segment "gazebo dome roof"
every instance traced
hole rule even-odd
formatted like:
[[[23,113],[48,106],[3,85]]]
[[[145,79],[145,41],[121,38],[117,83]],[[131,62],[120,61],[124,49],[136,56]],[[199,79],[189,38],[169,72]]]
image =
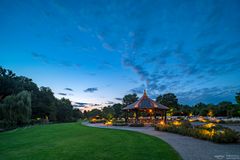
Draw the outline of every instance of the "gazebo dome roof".
[[[152,100],[152,99],[148,97],[146,92],[144,89],[144,93],[143,95],[139,100],[134,103],[129,105],[122,109],[125,110],[140,109],[153,109],[168,110],[169,108]]]

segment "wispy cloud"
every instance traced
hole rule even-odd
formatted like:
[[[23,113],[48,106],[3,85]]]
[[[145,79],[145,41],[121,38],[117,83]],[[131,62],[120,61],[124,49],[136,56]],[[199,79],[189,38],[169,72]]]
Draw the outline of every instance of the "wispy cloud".
[[[74,90],[71,88],[66,88],[63,90],[72,91]]]
[[[62,96],[66,96],[68,94],[66,93],[57,93]]]
[[[38,53],[36,52],[32,52],[31,54],[33,58],[47,64],[56,65],[58,65],[66,67],[70,67],[79,68],[81,65],[79,63],[75,63],[70,61],[62,60],[56,60],[58,59],[51,58],[43,54]]]
[[[115,104],[114,103],[113,101],[108,101],[104,104],[111,105]]]
[[[93,87],[92,88],[88,88],[83,91],[86,92],[92,93],[99,90],[97,89],[99,88]]]
[[[110,63],[106,61],[103,61],[98,68],[102,70],[103,69],[114,69],[114,68],[113,64]]]
[[[115,100],[122,101],[122,98],[115,98]]]
[[[129,93],[130,91],[130,93],[143,94],[143,92],[145,89],[145,85],[141,85],[141,86],[134,88],[130,89]]]
[[[240,88],[240,86],[225,86],[223,87],[214,87],[206,88],[192,89],[188,91],[176,93],[181,103],[194,104],[198,102],[211,103],[217,103],[223,101],[223,99],[227,99],[234,102],[235,100],[234,98],[236,93],[239,92]]]
[[[124,59],[123,62],[124,65],[131,68],[135,73],[140,76],[141,80],[147,80],[147,78],[149,75],[149,73],[143,69],[144,68],[140,65],[136,64],[131,60],[129,59]]]
[[[50,59],[45,56],[45,55],[34,52],[31,53],[31,54],[33,58],[37,59],[47,64],[48,64],[52,61]]]

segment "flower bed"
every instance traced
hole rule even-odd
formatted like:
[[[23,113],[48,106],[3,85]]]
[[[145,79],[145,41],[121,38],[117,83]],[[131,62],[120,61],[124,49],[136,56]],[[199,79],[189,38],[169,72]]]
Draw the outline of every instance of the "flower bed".
[[[164,124],[159,124],[155,126],[155,130],[170,132],[192,137],[200,139],[207,140],[217,143],[233,143],[238,141],[239,139],[239,133],[231,129],[223,127],[222,126],[211,123],[203,125],[197,127],[193,127],[190,123],[186,122],[175,122],[175,121],[170,123]]]

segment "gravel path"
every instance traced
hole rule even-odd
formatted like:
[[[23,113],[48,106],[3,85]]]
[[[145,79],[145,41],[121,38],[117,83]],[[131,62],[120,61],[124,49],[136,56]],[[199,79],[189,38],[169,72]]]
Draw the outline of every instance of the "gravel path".
[[[92,124],[85,122],[82,124],[93,127],[106,128],[125,130],[135,131],[150,135],[155,136],[163,140],[169,144],[181,155],[184,160],[218,160],[216,159],[223,160],[240,160],[240,144],[217,144],[207,141],[197,139],[190,137],[182,136],[177,134],[169,133],[165,132],[155,131],[153,127],[129,127],[105,126],[102,124]]]

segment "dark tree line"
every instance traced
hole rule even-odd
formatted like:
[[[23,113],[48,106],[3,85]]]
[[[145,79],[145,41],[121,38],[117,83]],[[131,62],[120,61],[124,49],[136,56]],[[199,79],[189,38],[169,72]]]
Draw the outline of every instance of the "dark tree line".
[[[237,104],[234,104],[231,102],[224,101],[217,104],[216,105],[212,104],[207,104],[201,103],[201,102],[195,105],[191,106],[187,105],[179,104],[177,97],[174,93],[165,93],[167,94],[159,95],[156,99],[157,102],[170,108],[168,112],[168,115],[173,116],[214,116],[235,117],[240,117],[240,93],[236,93],[236,100]],[[125,117],[123,111],[122,113],[122,108],[137,101],[138,99],[137,95],[135,94],[128,94],[123,97],[123,99],[122,104],[115,104],[111,106],[104,107],[102,110],[96,109],[87,112],[86,110],[83,115],[87,118],[95,117],[96,116],[100,116],[107,119],[116,118],[123,118]],[[144,117],[144,113],[140,113],[143,115]]]
[[[179,104],[177,97],[172,93],[168,93],[163,95],[158,96],[156,100],[157,102],[169,107],[170,108],[169,113],[170,115],[177,116],[189,116],[193,115],[198,116],[215,116],[234,117],[240,117],[240,93],[236,93],[236,100],[237,104],[233,104],[232,102],[223,101],[217,104],[207,104],[201,103],[201,102],[197,104],[192,106]]]
[[[56,122],[67,122],[75,120],[82,117],[82,113],[78,110],[73,108],[71,104],[70,100],[64,98],[60,99],[55,98],[54,94],[49,87],[38,87],[31,79],[22,76],[18,76],[10,70],[5,69],[0,66],[0,121],[2,125],[6,127],[11,126],[15,126],[24,125],[33,122],[49,121]]]

